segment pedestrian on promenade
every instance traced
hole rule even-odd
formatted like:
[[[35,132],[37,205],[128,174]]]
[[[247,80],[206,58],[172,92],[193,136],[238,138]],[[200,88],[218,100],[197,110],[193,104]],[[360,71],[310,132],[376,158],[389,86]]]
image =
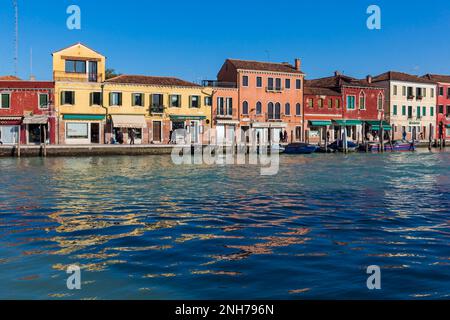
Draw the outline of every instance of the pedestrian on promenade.
[[[288,141],[288,133],[285,129],[284,134],[284,138],[283,136],[284,143],[287,143]]]
[[[130,132],[130,145],[135,145],[135,133],[134,129],[131,129]]]
[[[119,129],[117,137],[117,141],[119,144],[123,144],[124,142],[124,136],[122,131],[120,130]]]

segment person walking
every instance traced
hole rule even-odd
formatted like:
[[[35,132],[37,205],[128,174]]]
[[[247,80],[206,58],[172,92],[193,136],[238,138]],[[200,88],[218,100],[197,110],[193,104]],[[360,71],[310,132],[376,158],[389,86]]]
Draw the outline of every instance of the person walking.
[[[134,129],[131,129],[130,132],[129,137],[130,135],[130,145],[135,145],[135,137],[136,135]]]

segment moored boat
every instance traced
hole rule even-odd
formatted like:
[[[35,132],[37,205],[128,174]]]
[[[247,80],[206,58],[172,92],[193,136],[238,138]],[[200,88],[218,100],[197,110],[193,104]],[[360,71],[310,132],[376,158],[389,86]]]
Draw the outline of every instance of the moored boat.
[[[319,147],[317,146],[312,145],[304,143],[292,143],[287,146],[284,151],[285,154],[311,154],[317,151]]]
[[[416,150],[416,146],[414,142],[395,141],[391,144],[387,141],[384,146],[384,151],[387,152],[411,152]],[[369,152],[378,153],[380,152],[381,148],[381,147],[380,143],[371,143],[373,144],[369,144]]]
[[[328,148],[336,152],[343,152],[344,150],[344,145],[343,141],[338,141],[340,142],[335,141],[335,142],[329,145]],[[347,141],[347,152],[356,152],[359,147],[359,145],[353,142],[349,141]]]

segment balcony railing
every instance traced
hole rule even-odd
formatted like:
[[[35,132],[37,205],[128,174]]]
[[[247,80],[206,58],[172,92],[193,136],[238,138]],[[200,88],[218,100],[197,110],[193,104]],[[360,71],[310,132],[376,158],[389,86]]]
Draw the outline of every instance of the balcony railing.
[[[267,88],[266,86],[266,91],[269,92],[283,92],[284,89],[281,87],[274,87],[268,86]]]
[[[165,107],[160,105],[152,105],[150,109],[150,114],[152,115],[163,114],[164,112]]]
[[[418,100],[422,100],[423,98],[423,96],[421,95],[419,95],[415,98]]]
[[[58,81],[79,82],[101,82],[103,78],[103,74],[97,73],[98,74],[78,73],[70,73],[62,71],[54,71],[53,75],[54,81]]]
[[[409,100],[413,100],[415,97],[416,96],[409,94],[411,95],[408,95],[407,99]]]

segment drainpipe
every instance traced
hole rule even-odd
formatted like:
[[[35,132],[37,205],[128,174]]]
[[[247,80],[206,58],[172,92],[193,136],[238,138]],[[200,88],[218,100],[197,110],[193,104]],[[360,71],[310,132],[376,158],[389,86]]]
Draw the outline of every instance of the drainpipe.
[[[104,144],[107,144],[106,137],[106,126],[108,119],[109,114],[108,109],[104,104],[104,85],[105,87],[104,83],[102,83],[101,88],[101,106],[104,110],[105,108],[105,125],[103,129],[103,132]],[[111,131],[111,136],[112,134],[112,129]]]

